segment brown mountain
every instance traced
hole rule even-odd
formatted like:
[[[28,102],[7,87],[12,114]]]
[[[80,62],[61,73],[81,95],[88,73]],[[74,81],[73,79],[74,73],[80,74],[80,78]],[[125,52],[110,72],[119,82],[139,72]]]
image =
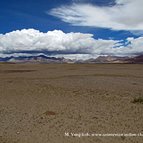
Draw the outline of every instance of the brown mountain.
[[[81,60],[77,61],[77,63],[143,63],[143,55],[139,55],[141,56],[131,57],[125,57],[111,56],[99,56],[98,58],[94,59],[94,58],[86,60],[85,61]]]
[[[124,61],[127,61],[129,63],[143,63],[143,55],[141,55],[131,58],[129,58]]]

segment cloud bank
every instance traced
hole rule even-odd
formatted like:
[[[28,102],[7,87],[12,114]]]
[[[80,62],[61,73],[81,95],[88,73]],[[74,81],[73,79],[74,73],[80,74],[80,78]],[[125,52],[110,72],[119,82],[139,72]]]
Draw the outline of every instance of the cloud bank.
[[[22,29],[24,30],[19,30],[4,34],[0,34],[0,57],[13,56],[11,55],[18,56],[25,55],[44,54],[52,56],[57,56],[61,57],[61,56],[74,59],[74,58],[78,59],[82,59],[95,58],[100,55],[118,55],[122,56],[127,55],[136,55],[142,53],[143,53],[143,37],[135,38],[137,39],[131,38],[132,37],[126,39],[125,42],[121,41],[114,40],[94,39],[92,34],[74,33],[73,32],[69,33],[63,33],[65,32],[59,30],[49,31],[46,33],[44,33],[34,29]]]
[[[132,30],[130,31],[137,30],[143,30],[143,0],[116,0],[115,3],[115,5],[111,6],[100,6],[89,4],[85,4],[75,3],[71,5],[58,7],[53,9],[49,12],[46,12],[49,14],[59,18],[63,21],[71,24],[77,26],[87,26],[104,28],[108,28],[114,30]]]

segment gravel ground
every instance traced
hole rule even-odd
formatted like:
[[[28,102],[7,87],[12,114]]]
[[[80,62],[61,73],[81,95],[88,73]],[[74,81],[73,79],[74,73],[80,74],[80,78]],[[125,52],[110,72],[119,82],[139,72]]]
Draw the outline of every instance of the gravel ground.
[[[133,64],[0,64],[0,143],[123,143],[143,143],[143,106],[142,102],[134,102],[134,99],[138,98],[143,99],[143,65]],[[114,134],[125,134],[117,137],[110,137]],[[95,134],[101,134],[102,136],[95,136]],[[103,136],[103,135],[112,134],[109,136]],[[142,133],[138,137],[138,133]]]

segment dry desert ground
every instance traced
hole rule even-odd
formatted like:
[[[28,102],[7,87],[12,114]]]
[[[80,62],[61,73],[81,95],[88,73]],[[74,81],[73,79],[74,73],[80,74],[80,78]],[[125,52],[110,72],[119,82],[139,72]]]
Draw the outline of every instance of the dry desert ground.
[[[143,65],[135,64],[7,64],[1,63],[0,66],[0,143],[143,143],[143,136],[135,136],[139,134],[143,135]],[[124,136],[105,136],[105,134],[120,134],[124,134]],[[103,136],[92,136],[90,135],[100,134]],[[79,137],[80,133],[83,133],[83,136]]]

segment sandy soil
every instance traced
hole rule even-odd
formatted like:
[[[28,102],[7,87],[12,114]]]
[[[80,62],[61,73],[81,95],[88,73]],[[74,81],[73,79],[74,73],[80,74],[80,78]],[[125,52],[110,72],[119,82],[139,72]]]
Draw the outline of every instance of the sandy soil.
[[[131,102],[137,97],[143,97],[143,65],[115,64],[39,64],[0,64],[0,143],[123,143],[143,143],[143,137],[90,137],[92,136],[84,137],[73,137],[70,133],[90,133],[103,134],[112,133],[110,134],[129,133],[143,133],[143,104]],[[70,134],[70,137],[65,136],[65,132]]]

